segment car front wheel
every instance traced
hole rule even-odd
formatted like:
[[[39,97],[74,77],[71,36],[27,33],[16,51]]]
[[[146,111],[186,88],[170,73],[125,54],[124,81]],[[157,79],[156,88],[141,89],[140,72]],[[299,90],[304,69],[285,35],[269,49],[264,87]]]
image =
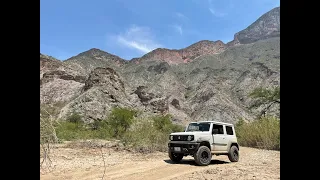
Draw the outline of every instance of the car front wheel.
[[[180,162],[182,160],[183,156],[183,154],[176,153],[170,152],[169,153],[169,159],[170,157],[171,161],[176,162]]]
[[[205,166],[210,164],[211,162],[212,155],[210,149],[208,147],[204,146],[200,146],[196,153],[195,152],[194,158],[196,163],[201,166]]]

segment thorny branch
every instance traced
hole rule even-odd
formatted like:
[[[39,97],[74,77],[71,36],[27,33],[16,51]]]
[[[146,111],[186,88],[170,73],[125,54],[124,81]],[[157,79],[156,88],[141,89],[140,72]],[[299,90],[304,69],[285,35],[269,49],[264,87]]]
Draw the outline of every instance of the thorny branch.
[[[102,148],[104,146],[101,145],[100,147],[102,159],[103,159],[104,166],[104,170],[103,175],[101,179],[103,180],[104,178],[105,173],[106,169],[105,161]]]
[[[51,146],[50,148],[50,143],[54,143],[57,142],[58,138],[57,139],[55,128],[54,128],[52,115],[46,111],[44,108],[43,111],[50,116],[48,117],[42,117],[40,113],[40,144],[42,152],[43,158],[42,156],[42,160],[40,163],[40,168],[43,168],[44,163],[47,162],[50,167],[52,162],[51,160],[50,157],[50,152]]]

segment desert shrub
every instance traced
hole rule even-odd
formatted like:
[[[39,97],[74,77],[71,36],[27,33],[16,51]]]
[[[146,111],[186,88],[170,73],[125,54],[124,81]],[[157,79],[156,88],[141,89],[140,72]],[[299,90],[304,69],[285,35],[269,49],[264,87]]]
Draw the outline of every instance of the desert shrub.
[[[167,133],[175,132],[179,132],[184,131],[184,127],[180,125],[174,124],[173,124],[171,120],[172,116],[169,114],[165,115],[158,115],[153,117],[153,124],[156,129],[156,130]]]
[[[56,125],[56,129],[57,137],[60,139],[69,141],[72,140],[80,139],[84,139],[88,138],[89,134],[90,134],[84,126],[84,124],[83,123],[79,123],[73,122],[63,121]]]
[[[86,124],[78,120],[82,117],[80,116],[72,114],[72,118],[67,118],[68,120],[56,124],[56,131],[58,139],[67,140],[77,140],[100,139],[119,139],[127,148],[141,152],[166,151],[169,134],[172,132],[184,131],[184,126],[173,124],[171,120],[172,116],[170,115],[158,115],[145,119],[136,117],[137,111],[125,108],[114,108],[107,119],[100,121],[96,121],[91,124]]]
[[[81,120],[82,118],[80,114],[76,112],[73,112],[71,115],[66,118],[66,121],[73,123],[81,123]]]
[[[66,118],[66,121],[61,122],[56,124],[56,130],[58,139],[68,140],[103,139],[109,139],[113,137],[120,138],[133,122],[133,118],[134,118],[137,112],[126,108],[114,108],[111,113],[109,117],[105,120],[101,121],[96,121],[91,124],[85,124],[82,120],[82,116],[75,112]]]
[[[108,125],[112,131],[113,135],[113,137],[120,137],[129,129],[133,122],[134,117],[137,115],[137,111],[126,108],[121,108],[117,107],[112,110],[112,111],[106,122],[108,123],[105,125]]]
[[[152,118],[153,120],[153,124],[156,129],[156,130],[164,132],[167,131],[171,130],[170,129],[172,124],[171,119],[171,114],[170,116],[169,114],[164,116],[160,115],[156,116]]]
[[[110,139],[114,136],[114,132],[112,128],[108,123],[106,120],[102,120],[104,121],[95,121],[90,127],[91,131],[93,131],[94,137],[96,139]]]
[[[166,150],[168,139],[168,134],[158,130],[154,125],[153,127],[153,122],[149,121],[145,121],[147,122],[142,123],[135,127],[136,128],[127,132],[126,132],[122,140],[125,145],[126,146],[139,152],[144,152],[142,153],[157,151],[162,151]]]
[[[99,139],[103,139],[107,140],[111,139],[113,134],[111,129],[109,125],[104,121],[97,123],[99,124],[98,128],[92,128],[92,125],[83,123],[84,122],[72,122],[64,121],[56,125],[56,129],[57,137],[62,140],[68,140],[66,141],[74,140],[78,140]]]
[[[126,146],[130,147],[139,152],[143,152],[166,151],[167,149],[167,145],[170,132],[176,132],[184,130],[183,126],[179,125],[173,124],[171,120],[171,115],[158,115],[151,118],[151,121],[144,120],[142,119],[138,119],[137,122],[144,122],[142,123],[136,124],[135,128],[129,130],[125,134],[122,140]]]
[[[87,128],[85,124],[81,119],[82,119],[81,115],[75,112],[72,113],[72,114],[65,119],[65,121],[57,122],[55,125],[57,136],[60,140],[65,140],[70,141],[68,140],[86,139],[91,138],[93,135],[93,133]]]
[[[280,150],[280,120],[274,117],[270,117],[266,116],[268,117],[262,117],[261,119],[246,123],[244,120],[239,120],[235,127],[238,139],[239,144],[242,146],[253,147],[271,150]]]
[[[43,166],[44,163],[50,166],[51,165],[50,154],[51,147],[50,144],[59,142],[56,134],[56,130],[54,126],[55,120],[54,122],[49,113],[48,116],[41,116],[41,113],[40,116],[40,167],[44,167]]]
[[[169,132],[183,132],[185,129],[185,127],[181,125],[177,124],[172,124],[170,129],[171,131]]]
[[[56,135],[56,131],[54,125],[55,122],[52,119],[48,118],[44,118],[40,117],[40,144],[47,143],[53,143],[57,142],[58,139]]]

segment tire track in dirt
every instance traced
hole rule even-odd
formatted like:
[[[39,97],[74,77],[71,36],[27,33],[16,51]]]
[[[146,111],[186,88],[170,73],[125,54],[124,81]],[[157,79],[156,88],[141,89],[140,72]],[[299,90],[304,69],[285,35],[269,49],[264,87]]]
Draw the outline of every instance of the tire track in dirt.
[[[158,153],[153,156],[147,155],[148,158],[144,157],[139,160],[136,155],[132,155],[132,159],[136,160],[130,160],[130,157],[125,159],[118,164],[107,166],[104,176],[104,180],[118,180],[122,179],[135,180],[141,180],[156,179],[160,180],[179,179],[238,179],[280,179],[280,152],[274,151],[267,151],[242,147],[240,151],[240,160],[236,163],[231,163],[226,156],[213,156],[210,166],[197,166],[192,157],[185,157],[180,164],[172,164],[166,153]],[[104,167],[100,165],[98,166],[84,168],[78,167],[72,170],[65,172],[60,171],[59,173],[50,173],[40,176],[40,180],[47,180],[51,179],[58,180],[97,180],[101,179],[104,171]],[[112,160],[111,156],[110,159],[105,159],[108,161]]]

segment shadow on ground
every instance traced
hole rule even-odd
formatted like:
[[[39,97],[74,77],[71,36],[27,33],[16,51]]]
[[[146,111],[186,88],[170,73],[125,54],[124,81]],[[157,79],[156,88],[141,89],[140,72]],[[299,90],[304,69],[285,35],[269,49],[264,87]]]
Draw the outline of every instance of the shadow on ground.
[[[178,164],[191,165],[198,166],[195,162],[195,161],[191,159],[183,160],[182,160],[178,163],[173,162],[169,159],[163,161],[169,164]],[[221,164],[225,164],[230,163],[230,162],[218,160],[211,160],[211,161],[210,165]]]

